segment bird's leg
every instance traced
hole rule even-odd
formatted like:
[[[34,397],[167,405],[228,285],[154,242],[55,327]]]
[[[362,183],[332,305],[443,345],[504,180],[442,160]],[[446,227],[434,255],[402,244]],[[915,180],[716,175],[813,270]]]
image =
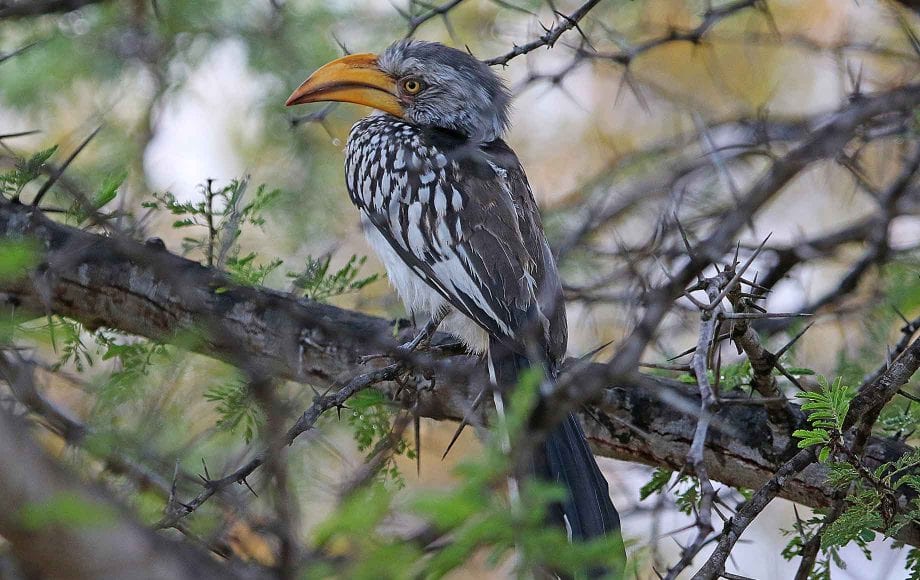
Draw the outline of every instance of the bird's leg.
[[[410,353],[420,348],[427,348],[436,330],[447,314],[449,310],[448,308],[442,308],[433,314],[429,320],[416,336],[410,341],[397,348],[404,353]],[[420,424],[420,415],[417,410],[418,402],[416,397],[416,402],[412,409],[414,417],[415,450],[416,456],[417,473],[420,477],[421,471],[421,447]]]
[[[450,308],[443,308],[433,314],[426,324],[412,340],[400,346],[399,350],[407,353],[426,348],[430,345],[430,341],[440,324],[449,312]]]
[[[450,311],[448,307],[434,314],[413,339],[397,347],[398,353],[405,355],[420,349],[424,349],[428,347],[431,339],[440,324]],[[362,365],[372,360],[391,357],[390,355],[381,353],[362,356],[359,360]]]

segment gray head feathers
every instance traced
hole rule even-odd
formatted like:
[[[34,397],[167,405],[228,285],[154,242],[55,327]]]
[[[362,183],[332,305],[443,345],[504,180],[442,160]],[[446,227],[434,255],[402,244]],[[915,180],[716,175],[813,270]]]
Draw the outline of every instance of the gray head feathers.
[[[419,125],[440,127],[458,131],[478,142],[488,142],[499,138],[507,127],[510,104],[510,94],[499,77],[485,64],[468,53],[437,43],[413,40],[402,40],[393,44],[379,56],[378,66],[399,81],[408,78],[421,80],[423,88],[416,95],[401,95],[407,119]]]

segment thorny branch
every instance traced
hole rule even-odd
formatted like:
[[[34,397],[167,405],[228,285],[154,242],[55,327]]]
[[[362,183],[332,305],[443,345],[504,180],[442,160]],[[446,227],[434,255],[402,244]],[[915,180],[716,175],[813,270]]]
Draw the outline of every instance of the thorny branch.
[[[385,381],[393,381],[400,370],[400,365],[394,363],[384,368],[358,375],[334,393],[317,396],[313,403],[287,431],[273,448],[266,448],[237,470],[219,479],[210,479],[207,474],[199,476],[202,480],[203,490],[189,502],[176,502],[167,508],[167,514],[156,526],[160,528],[173,527],[183,518],[191,514],[212,497],[233,484],[249,486],[247,479],[252,473],[265,464],[268,458],[280,448],[291,445],[299,436],[311,429],[322,414],[331,409],[343,407],[348,399],[360,391]]]
[[[697,286],[705,291],[711,302],[700,310],[700,328],[697,345],[691,360],[690,366],[699,387],[701,405],[693,440],[687,458],[687,465],[699,482],[701,489],[701,498],[696,514],[696,522],[697,534],[691,544],[683,549],[680,560],[669,570],[665,577],[669,580],[676,578],[692,561],[705,544],[712,530],[712,509],[715,493],[707,472],[703,457],[706,440],[713,413],[718,407],[718,368],[716,372],[716,385],[711,385],[709,378],[709,370],[712,365],[712,353],[717,344],[720,322],[720,315],[723,311],[719,296],[725,283],[725,271],[715,277],[701,280]]]
[[[432,7],[423,13],[414,16],[410,14],[400,11],[403,16],[408,22],[408,30],[406,34],[407,37],[411,36],[424,24],[430,20],[439,16],[444,19],[445,24],[449,23],[447,15],[451,11],[466,0],[450,0],[440,5]]]
[[[700,277],[698,282],[688,290],[687,296],[700,308],[700,329],[689,367],[699,387],[701,405],[694,436],[686,462],[687,468],[692,471],[700,483],[701,495],[696,517],[697,534],[691,544],[683,548],[679,562],[669,569],[666,578],[676,578],[711,540],[710,535],[713,531],[712,510],[716,494],[707,473],[704,459],[705,443],[712,418],[719,405],[719,383],[721,374],[721,351],[720,346],[722,325],[727,322],[732,326],[747,325],[747,321],[725,312],[722,301],[728,298],[736,312],[741,306],[741,315],[753,303],[741,300],[742,296],[755,296],[742,291],[742,282],[756,288],[755,283],[745,281],[744,276],[762,248],[763,243],[744,264],[739,264],[737,257],[713,277]],[[758,364],[766,367],[754,372],[753,386],[770,401],[764,404],[770,412],[771,422],[784,425],[786,429],[798,418],[794,409],[787,403],[774,382],[755,387],[758,381],[766,383],[765,375],[771,378],[774,367],[781,368],[778,358],[761,347],[755,333],[729,331],[727,336],[737,344],[739,351],[752,350],[751,360],[760,359]],[[708,304],[692,298],[689,292],[704,291],[708,299]],[[694,251],[678,222],[689,255],[694,257]],[[715,384],[711,383],[709,377],[711,369],[715,377]],[[791,414],[777,416],[777,408]],[[763,311],[764,317],[774,316]]]
[[[788,479],[816,461],[816,455],[812,447],[800,451],[777,471],[775,475],[763,486],[752,497],[725,526],[716,549],[707,562],[693,578],[701,580],[715,578],[722,572],[732,548],[746,528],[776,495]],[[868,385],[863,387],[851,405],[845,426],[849,427],[869,409],[891,398],[920,368],[920,340],[914,340],[908,348],[879,376]],[[835,510],[839,516],[840,500],[835,503]],[[816,543],[811,554],[813,559],[818,544]],[[826,525],[830,523],[832,520],[825,520]],[[816,537],[820,540],[820,532]]]
[[[559,22],[550,28],[546,29],[545,33],[538,38],[526,44],[514,47],[511,51],[483,61],[490,65],[505,65],[515,58],[529,53],[541,47],[552,47],[564,33],[578,27],[580,22],[601,0],[588,0],[569,15],[556,12]]]
[[[648,291],[644,297],[644,312],[631,333],[619,344],[615,355],[608,363],[608,380],[619,381],[629,377],[637,366],[643,353],[671,308],[674,300],[683,294],[687,284],[710,264],[718,261],[732,245],[732,241],[758,211],[774,197],[805,168],[815,161],[836,155],[856,134],[862,125],[879,115],[886,115],[898,110],[909,110],[920,104],[920,87],[908,86],[885,93],[864,97],[846,106],[832,117],[803,143],[772,164],[730,211],[723,215],[711,233],[693,248],[693,255],[675,272],[670,274],[666,282]],[[605,384],[573,374],[569,379],[562,381],[553,396],[552,416],[548,418],[550,424],[566,412],[593,399]]]

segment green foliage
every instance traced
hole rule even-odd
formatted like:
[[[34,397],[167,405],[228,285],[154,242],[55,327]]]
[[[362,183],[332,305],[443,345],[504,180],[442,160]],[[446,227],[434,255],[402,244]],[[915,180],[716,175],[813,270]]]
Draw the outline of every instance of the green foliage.
[[[112,201],[117,197],[118,190],[123,184],[127,177],[127,172],[122,171],[108,175],[102,185],[95,193],[90,203],[98,209]]]
[[[906,562],[908,574],[907,580],[920,580],[920,548],[915,548],[915,547],[908,550]]]
[[[842,379],[837,378],[832,385],[823,377],[819,377],[819,384],[821,388],[820,392],[801,392],[797,396],[807,401],[801,406],[802,410],[808,413],[809,422],[816,427],[840,431],[843,429],[843,423],[849,408],[849,404],[852,397],[850,388],[842,384]]]
[[[235,254],[228,257],[226,263],[226,269],[231,278],[238,284],[252,286],[264,284],[266,278],[283,264],[283,261],[279,259],[274,259],[265,264],[256,264],[257,254],[253,252],[241,257]]]
[[[172,193],[153,194],[154,200],[141,204],[146,208],[158,211],[166,211],[176,218],[171,225],[176,229],[194,228],[200,235],[188,235],[183,238],[183,250],[186,254],[196,252],[204,255],[209,265],[223,266],[233,282],[242,285],[264,285],[267,278],[283,266],[283,259],[273,258],[264,262],[256,252],[243,252],[238,242],[245,225],[261,227],[265,224],[265,213],[274,206],[283,193],[279,189],[270,190],[260,184],[252,201],[244,202],[249,181],[245,178],[233,181],[225,187],[215,190],[212,180],[199,187],[202,200],[181,202]],[[315,259],[310,255],[303,270],[286,274],[295,289],[305,297],[317,301],[325,301],[336,296],[359,291],[378,279],[378,274],[361,277],[359,272],[368,259],[352,255],[343,267],[331,270],[331,256]],[[217,293],[225,292],[227,288],[216,288]]]
[[[361,268],[365,265],[367,258],[352,255],[344,266],[333,273],[329,272],[331,256],[317,259],[308,256],[305,269],[301,272],[290,272],[286,275],[292,279],[292,284],[307,298],[320,302],[325,301],[332,297],[358,291],[377,280],[379,275],[375,274],[364,277],[359,277]]]
[[[903,526],[920,520],[920,504],[915,500],[909,510],[892,518],[893,506],[899,493],[905,487],[909,487],[915,494],[920,488],[920,476],[913,473],[920,465],[920,450],[915,449],[892,462],[882,464],[871,472],[854,463],[836,462],[829,465],[829,483],[837,487],[853,486],[850,493],[846,498],[846,507],[839,517],[828,524],[821,539],[821,548],[825,550],[854,542],[868,554],[867,543],[875,538],[877,529],[890,536],[896,534]]]
[[[246,443],[250,443],[253,439],[260,426],[264,423],[264,412],[254,399],[245,381],[240,380],[233,382],[225,383],[216,385],[207,390],[204,396],[206,400],[216,404],[219,417],[216,426],[221,429],[234,432],[241,428]]]
[[[903,255],[881,266],[878,281],[880,285],[877,293],[885,298],[876,302],[874,307],[859,318],[864,336],[860,347],[855,356],[851,352],[841,351],[838,355],[836,374],[843,377],[845,384],[859,385],[868,372],[877,367],[879,361],[887,355],[886,346],[892,343],[892,331],[903,324],[897,312],[916,313],[920,307],[920,278],[917,274],[920,264],[920,255],[915,251]]]
[[[920,488],[916,487],[917,483],[913,471],[920,466],[920,448],[915,448],[900,457],[895,461],[891,463],[882,464],[876,471],[876,476],[881,478],[887,485],[892,485],[898,488],[908,484],[920,494]]]
[[[753,377],[753,370],[749,360],[745,358],[739,362],[727,365],[721,366],[718,382],[720,391],[737,391],[749,385]],[[798,377],[817,374],[813,369],[793,366],[786,369],[789,374]],[[686,384],[697,384],[696,376],[688,373],[683,373],[678,376],[678,380]],[[714,371],[710,369],[707,373],[707,377],[711,385],[716,385],[717,379]],[[784,375],[774,368],[773,374],[779,377]]]
[[[52,155],[56,152],[58,146],[54,146],[38,152],[27,158],[18,159],[13,170],[0,175],[0,194],[7,196],[11,196],[16,197],[20,195],[25,187],[40,176],[43,168]]]
[[[391,402],[386,400],[382,393],[371,388],[358,393],[349,400],[348,407],[351,411],[347,416],[348,423],[354,428],[354,437],[359,449],[365,451],[372,447],[379,439],[387,435],[390,431],[394,408]]]
[[[753,371],[749,359],[745,359],[736,364],[723,365],[720,370],[719,384],[720,390],[727,391],[737,390],[749,383],[753,375]]]
[[[920,410],[912,401],[902,404],[896,400],[889,404],[883,411],[875,427],[885,435],[899,438],[904,434],[912,434],[920,422]]]
[[[711,385],[716,385],[717,381],[721,391],[732,391],[737,390],[750,383],[752,376],[752,369],[749,361],[745,358],[742,362],[721,366],[718,382],[714,370],[707,370],[707,377]],[[697,382],[695,375],[684,373],[677,378],[682,382],[686,384],[696,384]]]
[[[700,501],[700,486],[698,480],[684,477],[679,480],[679,483],[674,492],[675,500],[678,510],[685,514],[690,515],[697,509]]]
[[[184,253],[199,252],[205,256],[209,265],[219,265],[227,256],[239,253],[238,242],[242,225],[246,224],[262,227],[265,223],[265,213],[282,194],[281,190],[268,190],[265,185],[259,185],[251,201],[245,202],[249,179],[243,177],[215,191],[211,180],[200,187],[201,199],[197,201],[181,202],[170,192],[152,194],[154,201],[143,202],[142,206],[149,209],[169,212],[176,218],[172,225],[175,229],[194,228],[203,229],[202,235],[197,237],[189,235],[182,239]],[[255,256],[242,259],[251,262]]]
[[[165,505],[164,499],[152,490],[140,490],[130,498],[131,504],[140,520],[148,525],[153,525],[162,518]]]
[[[200,199],[182,202],[169,192],[153,195],[154,199],[143,204],[147,209],[168,212],[174,219],[171,227],[196,233],[183,237],[183,252],[203,255],[209,265],[223,266],[233,282],[242,285],[261,285],[284,264],[281,259],[262,260],[257,252],[243,252],[239,242],[245,226],[263,227],[266,222],[266,214],[282,195],[280,190],[259,186],[251,199],[247,199],[248,180],[243,178],[216,190],[212,180],[199,187]],[[345,293],[358,291],[377,279],[376,275],[360,277],[359,273],[366,260],[353,255],[341,269],[330,271],[331,257],[316,260],[309,257],[305,271],[287,273],[296,288],[309,298],[320,301]],[[241,431],[246,442],[250,444],[264,420],[264,414],[243,381],[230,381],[212,385],[204,394],[205,401],[216,404],[217,428],[231,432]],[[348,417],[360,449],[365,452],[389,434],[393,415],[390,406],[375,391],[365,391],[349,402],[353,411]],[[392,459],[381,471],[382,478],[400,485],[402,480]],[[399,442],[394,454],[414,457],[414,452],[403,442]],[[228,288],[215,288],[217,293],[225,292]]]
[[[825,550],[833,546],[843,546],[854,540],[865,549],[865,545],[873,540],[877,534],[872,530],[883,525],[883,519],[879,511],[878,495],[869,490],[856,494],[852,494],[847,497],[847,507],[836,520],[827,527],[821,539],[821,547]]]
[[[845,506],[836,519],[819,516],[798,525],[792,538],[783,554],[787,559],[799,555],[807,541],[820,533],[820,549],[823,556],[813,570],[812,578],[830,579],[831,563],[842,568],[843,564],[838,555],[839,548],[852,543],[859,547],[868,559],[872,557],[867,544],[876,538],[878,529],[888,536],[894,536],[906,524],[920,522],[920,501],[914,499],[908,509],[897,513],[895,508],[904,489],[909,488],[914,495],[920,490],[920,475],[915,473],[920,466],[920,449],[914,449],[892,462],[883,463],[871,471],[845,447],[841,434],[844,419],[849,409],[852,394],[839,377],[832,385],[820,378],[821,391],[799,394],[806,402],[802,407],[807,413],[812,428],[793,432],[800,439],[799,448],[816,445],[821,447],[820,460],[827,463],[829,484],[839,489],[846,489]],[[831,451],[841,460],[828,462]]]
[[[340,504],[334,515],[318,526],[313,539],[319,547],[328,551],[346,550],[354,557],[347,571],[340,570],[337,576],[342,577],[372,580],[378,578],[408,578],[417,577],[413,572],[413,563],[418,564],[421,560],[421,549],[409,542],[401,542],[388,535],[379,533],[379,527],[390,513],[392,501],[391,493],[381,485],[377,484],[358,490]],[[324,566],[308,571],[306,578],[328,578],[336,575],[333,570]]]
[[[835,488],[844,488],[859,477],[859,472],[852,464],[844,462],[831,462],[828,466],[828,483]]]
[[[84,327],[78,322],[62,317],[49,317],[47,326],[55,351],[59,352],[59,358],[51,367],[57,371],[67,364],[73,364],[79,372],[84,372],[88,367],[92,367],[95,363],[93,356],[84,340]],[[58,347],[58,337],[61,341]]]
[[[700,500],[700,487],[697,479],[682,475],[668,488],[674,473],[668,469],[656,468],[649,481],[640,489],[640,499],[644,500],[654,494],[662,494],[669,490],[673,493],[676,506],[680,512],[688,515],[698,508]]]
[[[798,397],[807,400],[801,407],[808,415],[808,420],[812,427],[811,429],[800,429],[793,432],[793,436],[800,439],[798,447],[802,449],[813,446],[820,446],[819,457],[820,461],[826,462],[830,455],[832,444],[839,439],[852,396],[851,389],[842,384],[842,378],[837,378],[832,385],[823,377],[819,377],[820,391],[798,393]]]
[[[804,521],[797,520],[795,528],[791,530],[781,529],[783,536],[792,536],[781,553],[784,559],[791,560],[802,556],[805,546],[820,530],[825,516],[818,514]],[[831,580],[831,570],[832,564],[842,569],[846,568],[845,564],[839,555],[839,547],[831,546],[821,550],[809,575],[809,580]]]
[[[649,482],[642,486],[640,490],[640,497],[641,501],[646,499],[655,493],[662,493],[669,482],[673,474],[671,470],[660,468],[656,468],[653,473]]]
[[[349,552],[348,568],[335,570],[325,567],[310,571],[308,577],[403,578],[441,578],[455,571],[477,553],[484,551],[490,566],[514,562],[518,576],[526,576],[537,567],[547,567],[564,574],[583,570],[586,565],[609,565],[619,550],[620,537],[570,544],[564,530],[545,524],[549,506],[564,497],[560,486],[532,480],[520,481],[520,495],[508,498],[495,490],[507,488],[510,469],[504,447],[520,434],[536,402],[543,374],[537,370],[525,373],[507,403],[505,416],[496,420],[498,426],[482,453],[461,463],[455,470],[460,483],[448,490],[416,492],[406,507],[452,540],[421,558],[416,546],[381,531],[381,525],[391,511],[393,488],[377,484],[352,496],[318,529],[316,539],[322,549]],[[356,430],[364,435],[360,443],[366,448],[389,427],[389,422],[369,415],[371,409],[386,408],[386,402],[379,395],[367,394],[353,405],[353,416],[362,418]]]
[[[167,357],[168,349],[166,345],[146,340],[141,340],[110,331],[99,331],[94,334],[95,343],[102,349],[102,361],[117,360],[118,364],[116,368],[97,389],[97,405],[103,409],[110,409],[138,399],[140,391],[146,384],[146,378],[157,360],[163,360]]]
[[[563,530],[545,524],[549,506],[563,497],[563,490],[558,486],[532,480],[521,482],[521,494],[507,502],[493,491],[495,487],[506,485],[509,469],[503,449],[507,439],[514,441],[523,428],[537,400],[543,373],[538,369],[532,369],[522,375],[508,402],[505,418],[499,417],[495,433],[480,458],[463,463],[457,468],[462,483],[451,491],[424,494],[416,498],[414,505],[416,511],[433,522],[442,532],[450,534],[453,539],[450,545],[431,556],[425,576],[442,577],[466,562],[480,548],[489,547],[489,563],[496,565],[504,561],[517,551],[519,558],[516,562],[518,574],[525,575],[536,567],[548,567],[559,573],[574,574],[588,565],[595,566],[613,565],[621,538],[614,537],[576,544],[570,544]]]
[[[90,217],[91,212],[100,210],[103,207],[116,199],[119,190],[124,183],[127,177],[127,172],[125,170],[114,172],[106,176],[102,184],[93,194],[91,198],[87,200],[89,207],[87,207],[75,200],[66,214],[77,223],[81,223]]]
[[[392,431],[392,423],[398,408],[378,391],[369,389],[360,392],[350,399],[348,405],[349,412],[346,416],[359,450],[363,452],[372,452],[383,441],[388,440]],[[404,482],[395,462],[395,456],[404,455],[411,459],[416,459],[416,453],[403,438],[393,444],[392,455],[378,473],[379,481],[390,485],[397,489],[404,486]]]

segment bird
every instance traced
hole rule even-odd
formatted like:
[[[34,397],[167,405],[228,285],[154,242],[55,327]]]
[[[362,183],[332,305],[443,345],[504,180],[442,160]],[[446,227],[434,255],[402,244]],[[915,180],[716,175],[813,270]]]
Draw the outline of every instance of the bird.
[[[346,102],[371,107],[375,112],[353,124],[346,143],[345,180],[351,201],[358,209],[366,237],[385,267],[390,282],[411,313],[429,316],[440,328],[459,339],[471,353],[485,357],[491,378],[499,389],[514,387],[521,370],[540,364],[549,380],[557,379],[567,346],[567,323],[560,276],[543,228],[540,213],[520,160],[503,138],[509,127],[511,94],[501,79],[490,67],[469,53],[434,42],[407,39],[395,42],[379,54],[349,54],[320,67],[289,96],[286,106],[318,102]],[[559,525],[565,525],[574,541],[620,535],[619,516],[610,498],[609,490],[575,414],[570,414],[547,435],[532,464],[536,474],[566,487],[566,499],[551,510]]]

